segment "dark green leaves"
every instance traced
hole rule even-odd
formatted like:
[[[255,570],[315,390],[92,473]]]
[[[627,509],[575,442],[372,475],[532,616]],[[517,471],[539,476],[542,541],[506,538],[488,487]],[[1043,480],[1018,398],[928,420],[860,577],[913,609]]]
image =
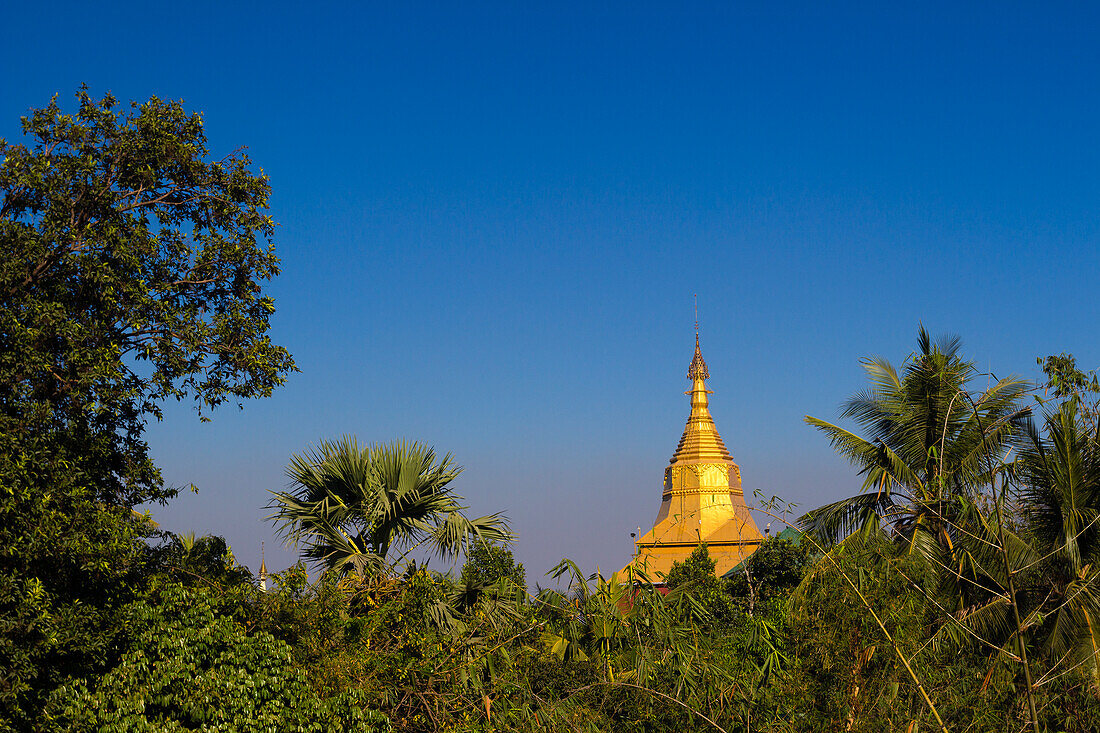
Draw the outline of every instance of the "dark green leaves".
[[[820,543],[830,544],[858,529],[874,529],[881,525],[891,527],[905,537],[912,537],[918,526],[930,527],[941,543],[950,544],[945,528],[955,497],[969,495],[988,483],[990,465],[1002,458],[1014,437],[1020,435],[1027,410],[1020,405],[1029,384],[1013,377],[999,379],[980,393],[971,394],[969,384],[977,374],[972,364],[959,357],[959,339],[946,337],[934,342],[922,326],[918,336],[918,350],[908,358],[901,373],[881,357],[863,361],[871,385],[845,402],[842,417],[852,419],[864,432],[860,435],[809,415],[805,421],[825,434],[836,450],[857,468],[863,477],[862,494],[813,511],[802,520]]]
[[[271,240],[275,225],[266,210],[270,187],[266,177],[252,172],[249,158],[238,153],[211,160],[200,115],[156,98],[122,111],[110,94],[96,102],[81,88],[76,114],[65,114],[55,100],[23,120],[27,145],[0,144],[0,407],[7,429],[81,431],[85,440],[99,440],[118,482],[152,484],[141,436],[146,416],[160,416],[159,403],[167,398],[194,399],[201,411],[232,400],[268,395],[295,366],[285,350],[270,343],[267,333],[273,303],[260,286],[279,272]]]
[[[143,548],[152,525],[131,511],[134,505],[170,498],[142,440],[146,419],[160,416],[164,399],[192,399],[203,413],[225,402],[269,394],[295,366],[288,353],[266,335],[273,304],[261,287],[279,271],[271,241],[275,225],[266,212],[270,185],[241,153],[211,159],[200,116],[157,98],[122,109],[110,94],[97,101],[81,88],[75,113],[67,113],[54,101],[24,118],[25,145],[0,141],[0,671],[0,728],[42,729],[42,701],[65,677],[94,676],[118,660],[119,611],[144,585]]]

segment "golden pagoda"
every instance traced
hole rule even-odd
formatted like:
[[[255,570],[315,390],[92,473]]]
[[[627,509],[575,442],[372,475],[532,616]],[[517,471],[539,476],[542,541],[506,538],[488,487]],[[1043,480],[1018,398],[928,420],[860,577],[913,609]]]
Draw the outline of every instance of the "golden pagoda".
[[[710,557],[716,561],[716,574],[720,576],[743,561],[759,547],[762,537],[744,501],[739,467],[733,460],[717,431],[709,411],[706,384],[709,372],[701,353],[697,330],[695,352],[686,378],[691,382],[691,411],[678,446],[665,471],[662,501],[653,529],[636,539],[635,557],[623,571],[632,567],[644,571],[656,582],[671,569],[673,563],[685,560],[701,541],[707,543]]]

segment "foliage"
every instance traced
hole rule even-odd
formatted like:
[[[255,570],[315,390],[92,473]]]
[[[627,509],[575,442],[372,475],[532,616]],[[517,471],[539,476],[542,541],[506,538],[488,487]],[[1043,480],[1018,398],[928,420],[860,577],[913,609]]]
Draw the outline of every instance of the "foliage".
[[[101,504],[95,484],[96,466],[41,437],[28,440],[0,432],[0,671],[0,728],[33,729],[45,697],[66,675],[90,673],[107,668],[116,656],[114,638],[119,630],[119,607],[131,599],[141,581],[139,540],[152,529],[146,519],[127,508]]]
[[[1094,688],[1100,693],[1100,523],[1100,445],[1091,439],[1098,429],[1082,415],[1076,401],[1067,401],[1046,417],[1043,435],[1031,424],[1028,431],[1028,443],[1021,454],[1019,478],[1021,485],[1020,498],[1037,555],[1041,558],[1032,579],[1036,624],[1040,627],[1041,651],[1052,661],[1063,661],[1068,665],[1077,666],[1090,677]]]
[[[715,572],[716,561],[710,558],[706,543],[700,543],[684,562],[674,562],[665,580],[666,587],[672,590],[679,588],[686,590],[707,609],[713,622],[719,624],[728,624],[740,614],[738,607],[731,595],[731,585],[728,580],[716,577]]]
[[[863,361],[872,386],[849,399],[842,414],[870,432],[865,438],[825,421],[807,416],[805,421],[825,433],[836,450],[856,466],[863,477],[863,493],[813,510],[803,518],[803,525],[823,547],[856,531],[875,531],[883,523],[914,551],[926,555],[951,544],[950,525],[956,497],[971,495],[989,480],[989,459],[998,460],[1021,427],[1026,412],[1019,403],[1028,385],[1015,377],[1001,378],[973,399],[967,389],[977,370],[959,356],[960,340],[944,338],[934,343],[922,326],[918,339],[918,351],[908,359],[902,375],[887,361],[877,357]]]
[[[461,572],[461,582],[469,586],[483,586],[492,584],[502,579],[507,579],[522,589],[526,587],[526,573],[523,565],[516,563],[510,549],[476,538],[469,548],[466,560]]]
[[[351,692],[322,700],[311,686],[305,670],[293,664],[291,648],[265,632],[250,634],[219,606],[219,600],[205,589],[168,584],[155,589],[151,596],[127,607],[125,617],[127,632],[126,647],[119,664],[98,679],[77,679],[60,687],[51,699],[52,724],[59,729],[78,731],[325,731],[366,731],[387,729],[384,717],[366,708],[364,695]]]
[[[269,183],[242,154],[211,161],[200,115],[186,113],[181,104],[153,99],[123,111],[109,94],[97,102],[81,88],[76,113],[66,114],[55,100],[22,120],[27,145],[0,143],[0,643],[0,727],[38,728],[44,698],[67,677],[104,672],[117,661],[121,610],[140,595],[149,571],[141,542],[153,534],[154,524],[131,511],[136,504],[170,498],[175,490],[164,487],[142,438],[146,418],[159,417],[162,400],[194,398],[204,410],[230,400],[267,395],[294,366],[287,352],[271,343],[266,333],[273,306],[259,286],[278,272],[270,240],[274,224],[266,214]]]
[[[749,604],[763,603],[775,598],[785,597],[800,584],[811,562],[809,543],[796,544],[785,538],[771,537],[765,539],[754,553],[728,575],[729,581],[728,591],[733,597],[742,599]]]
[[[603,683],[628,683],[644,685],[666,677],[675,678],[675,691],[679,694],[697,690],[708,684],[720,683],[724,678],[722,670],[709,662],[697,643],[702,626],[713,618],[705,604],[685,584],[664,594],[653,585],[625,583],[615,576],[608,580],[596,575],[586,579],[574,563],[564,559],[550,574],[556,578],[567,577],[572,593],[568,595],[556,590],[543,590],[537,597],[537,607],[547,618],[541,638],[544,650],[563,660],[597,660]]]
[[[461,471],[448,453],[437,463],[434,449],[419,443],[400,441],[387,445],[373,445],[360,449],[354,438],[346,436],[334,442],[322,441],[319,448],[293,457],[287,472],[293,483],[292,491],[273,492],[272,517],[288,541],[304,545],[304,556],[322,567],[367,576],[383,574],[425,543],[440,557],[453,558],[476,539],[507,542],[511,537],[504,519],[498,514],[469,519],[451,484]],[[391,549],[403,553],[395,560],[387,558]]]
[[[926,687],[935,683],[941,669],[970,663],[983,669],[980,686],[965,694],[1002,699],[981,709],[1000,712],[965,722],[976,727],[1012,726],[1026,720],[1034,731],[1046,723],[1065,729],[1088,729],[1096,708],[1092,703],[1078,706],[1079,715],[1051,719],[1049,705],[1054,688],[1079,688],[1083,679],[1100,695],[1100,605],[1096,519],[1100,519],[1100,448],[1095,408],[1085,400],[1096,391],[1094,377],[1078,370],[1072,355],[1039,359],[1047,376],[1047,389],[1059,400],[1039,431],[1017,402],[1021,393],[1004,379],[976,398],[964,390],[967,367],[947,345],[929,350],[922,337],[922,358],[932,366],[937,382],[912,409],[922,419],[906,423],[895,389],[881,389],[877,395],[850,400],[848,413],[873,429],[880,456],[894,452],[893,466],[868,460],[876,446],[818,421],[810,421],[829,432],[837,448],[871,475],[880,470],[880,491],[813,511],[804,521],[822,542],[856,528],[862,530],[828,553],[833,563],[847,551],[866,552],[870,562],[890,570],[879,586],[901,583],[898,596],[919,604],[931,634],[929,649],[940,665],[928,664],[921,671]],[[980,703],[953,706],[963,692],[958,689],[938,705],[948,722]],[[815,571],[799,591],[800,602],[811,605],[820,594],[806,588],[829,574]],[[952,425],[951,394],[970,406],[961,426]],[[891,552],[878,530],[879,522],[892,529],[897,547]],[[909,371],[904,381],[891,380],[904,393],[917,380]],[[1005,461],[1007,449],[1020,447],[1018,460]],[[924,458],[923,469],[903,458]],[[939,445],[919,438],[939,434]],[[881,375],[886,369],[877,363],[871,370]]]
[[[1096,660],[1100,649],[1100,541],[1100,446],[1091,438],[1097,426],[1082,414],[1078,400],[1068,398],[1046,415],[1042,432],[1029,421],[1020,455],[1008,476],[1012,479],[1019,504],[1021,530],[998,527],[997,520],[1007,511],[993,512],[975,504],[960,515],[958,556],[965,560],[960,575],[966,587],[965,604],[934,634],[933,643],[947,650],[967,649],[993,650],[989,675],[1010,679],[1022,668],[1021,654],[1026,653],[1037,670],[1032,692],[1040,692],[1054,680],[1072,681],[1087,679],[1093,690],[1100,694],[1100,671]],[[1013,617],[1013,606],[1019,609],[1020,622]]]
[[[908,674],[899,663],[890,640],[884,637],[857,594],[857,589],[884,621],[894,643],[916,668],[921,678],[936,691],[937,707],[944,708],[946,703],[960,703],[961,714],[980,719],[989,702],[973,698],[977,685],[966,688],[966,680],[976,672],[955,667],[948,676],[940,673],[943,663],[926,644],[927,605],[909,581],[920,581],[923,564],[902,549],[878,537],[863,543],[845,543],[830,551],[831,560],[822,558],[800,588],[791,623],[789,676],[780,681],[791,718],[802,722],[798,730],[850,730],[857,731],[906,730],[913,720],[920,731],[937,727]],[[972,730],[1003,730],[1003,708]],[[853,579],[856,587],[850,586],[841,573]],[[836,563],[829,571],[821,563]]]
[[[55,101],[22,120],[31,147],[0,142],[0,414],[5,433],[46,434],[99,460],[96,486],[102,500],[127,506],[165,496],[141,438],[146,416],[160,416],[160,401],[190,397],[209,409],[227,401],[268,395],[295,366],[285,350],[270,343],[266,332],[274,306],[259,284],[279,273],[271,241],[275,224],[265,212],[270,189],[266,176],[251,173],[249,159],[239,153],[211,161],[200,114],[188,114],[180,103],[153,99],[122,112],[110,93],[97,103],[82,87],[76,114],[65,114]]]
[[[1071,354],[1063,353],[1036,359],[1046,377],[1044,388],[1058,398],[1062,399],[1100,393],[1100,380],[1095,371],[1083,372],[1077,367],[1075,357]]]
[[[1100,442],[1100,431],[1096,430],[1100,423],[1100,378],[1095,370],[1083,371],[1077,367],[1075,356],[1064,353],[1036,359],[1047,379],[1042,385],[1044,397],[1036,395],[1035,399],[1042,406],[1051,401],[1071,401],[1075,403],[1085,426],[1089,428],[1089,438],[1093,441]]]
[[[169,574],[180,582],[190,585],[201,583],[222,586],[233,586],[251,583],[252,576],[248,569],[237,564],[231,549],[223,537],[212,535],[198,537],[193,532],[184,534],[160,533],[163,542],[158,546],[148,546],[146,550],[148,555],[149,571]]]

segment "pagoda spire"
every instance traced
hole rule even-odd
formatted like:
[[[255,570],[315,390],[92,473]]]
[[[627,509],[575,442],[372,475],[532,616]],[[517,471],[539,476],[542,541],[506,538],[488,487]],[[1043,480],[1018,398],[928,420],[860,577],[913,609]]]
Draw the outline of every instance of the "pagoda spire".
[[[689,368],[687,379],[692,381],[709,379],[709,372],[701,353],[698,311],[697,294],[693,294],[695,319],[694,323],[695,333],[695,349],[694,356]]]
[[[710,377],[708,367],[701,353],[698,329],[696,325],[696,341],[694,354],[686,378],[692,382],[692,389],[686,392],[691,398],[691,409],[682,437],[675,453],[670,462],[675,463],[685,460],[711,459],[732,460],[731,456],[719,435],[712,417],[709,412],[709,393],[705,380]]]

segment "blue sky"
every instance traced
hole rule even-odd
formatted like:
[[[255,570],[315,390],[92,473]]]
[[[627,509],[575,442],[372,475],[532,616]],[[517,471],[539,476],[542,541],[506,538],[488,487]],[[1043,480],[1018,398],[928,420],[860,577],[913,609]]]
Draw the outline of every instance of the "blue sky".
[[[913,349],[919,322],[935,333],[957,333],[980,369],[1035,377],[1035,357],[1070,350],[1086,368],[1100,365],[1097,340],[1100,215],[1100,16],[1086,3],[921,4],[697,3],[673,10],[654,4],[232,4],[21,4],[9,9],[0,58],[0,137],[19,140],[18,118],[56,94],[68,105],[79,83],[124,99],[177,98],[204,114],[211,147],[219,156],[242,145],[271,178],[283,274],[270,288],[278,303],[272,337],[292,350],[301,370],[273,398],[222,411],[208,425],[174,405],[147,435],[168,481],[201,488],[154,512],[167,529],[224,534],[243,562],[256,567],[263,539],[270,567],[293,562],[263,519],[268,488],[284,488],[287,458],[320,439],[352,432],[365,442],[412,437],[451,452],[466,469],[457,485],[476,513],[506,511],[519,535],[516,551],[534,581],[562,556],[613,570],[630,559],[630,531],[651,525],[659,503],[661,477],[688,414],[685,374],[693,346],[692,295],[698,293],[704,356],[710,364],[713,414],[750,490],[758,488],[809,508],[853,492],[859,482],[802,417],[836,418],[839,403],[863,384],[859,358],[876,353],[899,362]]]

